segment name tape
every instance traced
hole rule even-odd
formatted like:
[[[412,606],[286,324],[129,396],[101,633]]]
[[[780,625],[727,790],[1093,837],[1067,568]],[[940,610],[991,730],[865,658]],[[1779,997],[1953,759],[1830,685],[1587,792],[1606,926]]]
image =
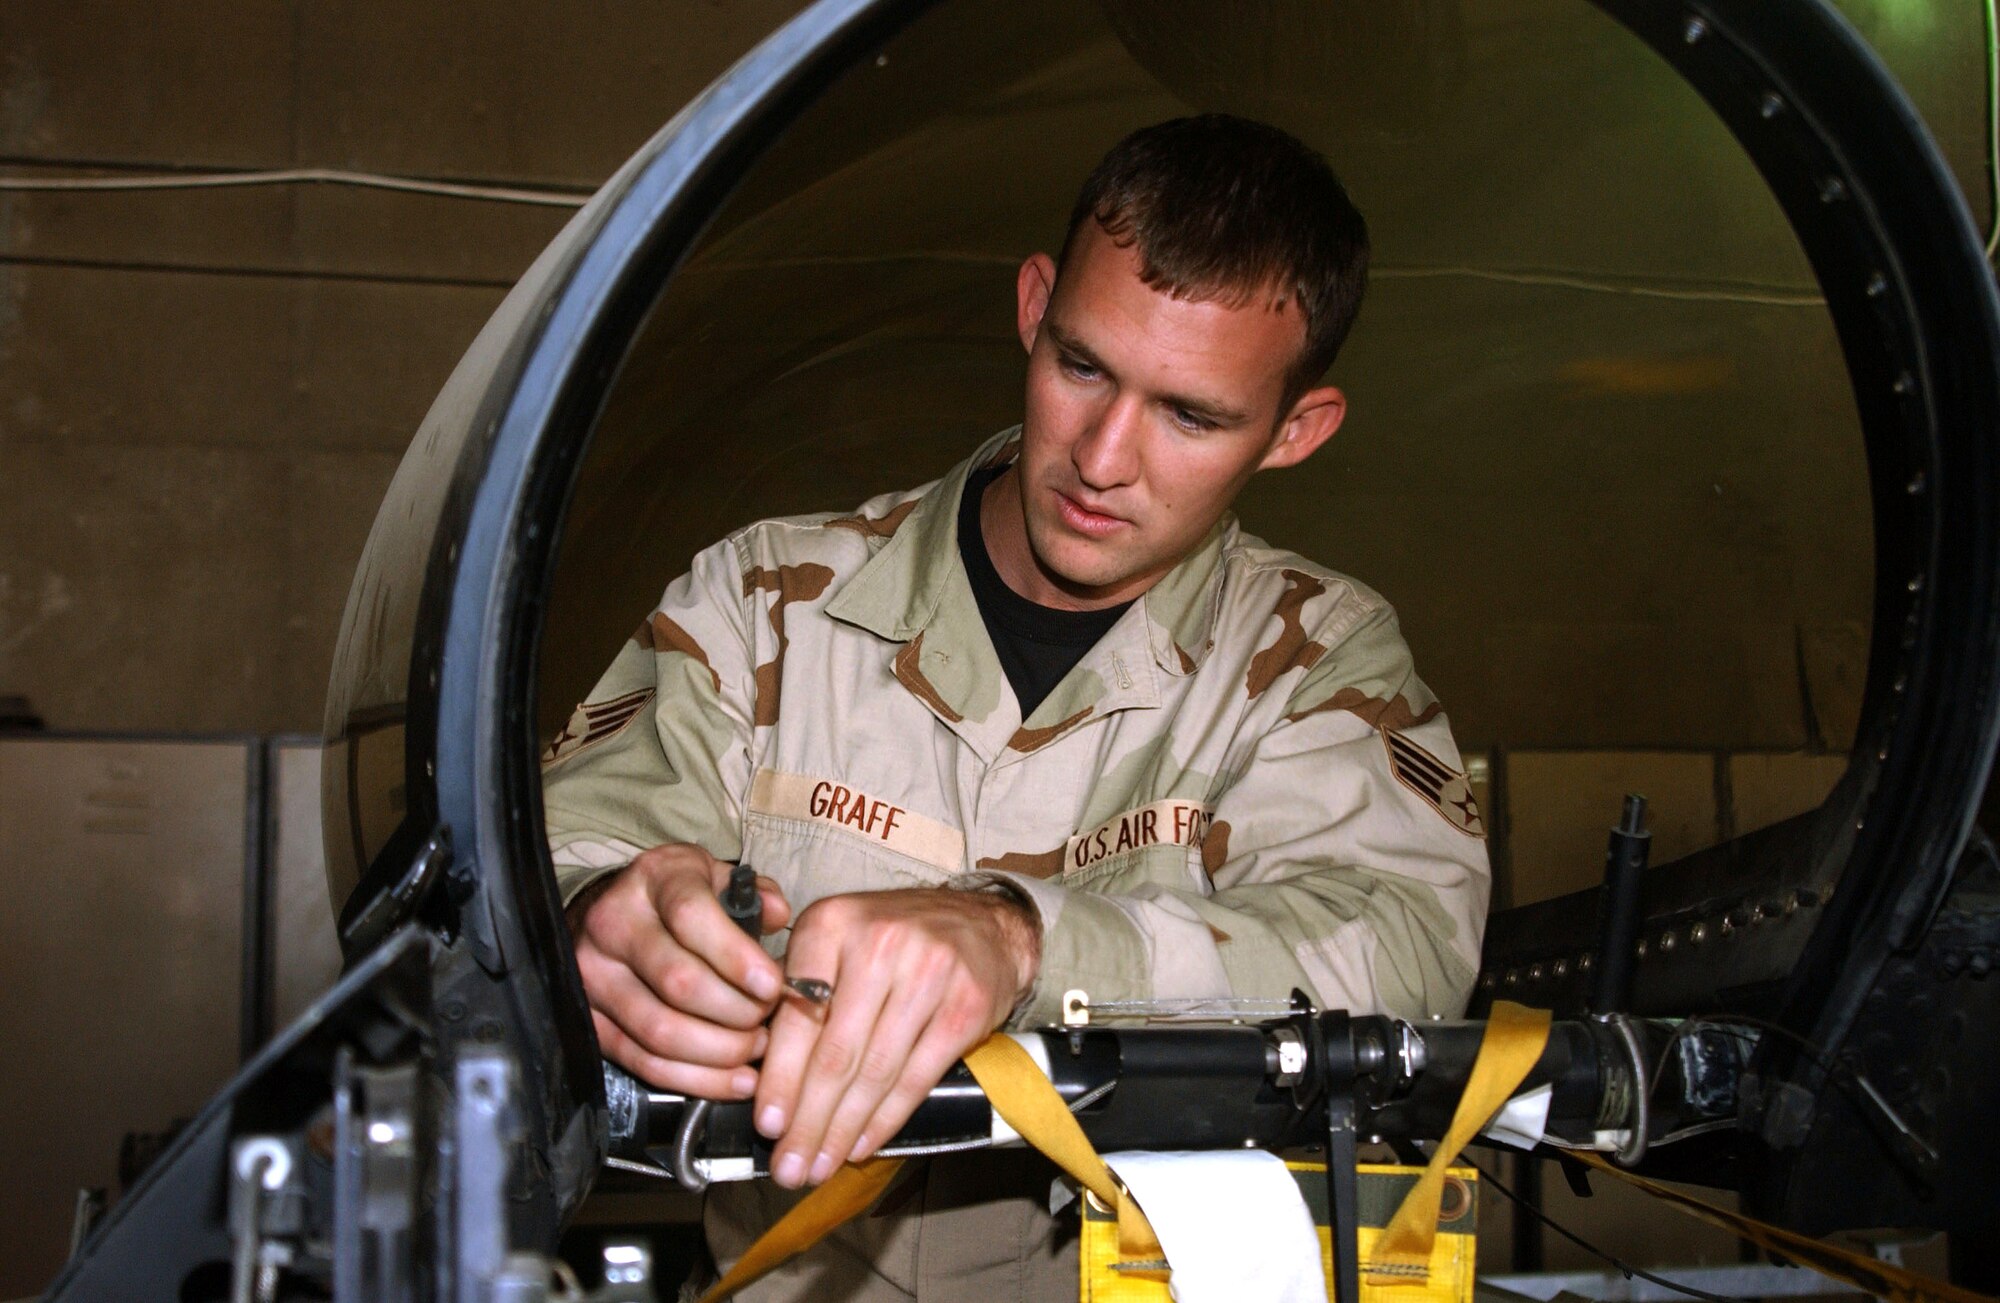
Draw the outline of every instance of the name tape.
[[[1072,837],[1065,847],[1064,873],[1075,873],[1111,857],[1155,845],[1168,844],[1198,847],[1213,823],[1213,812],[1203,803],[1176,799],[1164,799],[1121,813],[1097,828]]]
[[[762,769],[753,778],[748,804],[750,811],[776,817],[830,825],[880,844],[897,853],[941,869],[955,872],[964,868],[964,838],[960,830],[850,786],[822,779]]]

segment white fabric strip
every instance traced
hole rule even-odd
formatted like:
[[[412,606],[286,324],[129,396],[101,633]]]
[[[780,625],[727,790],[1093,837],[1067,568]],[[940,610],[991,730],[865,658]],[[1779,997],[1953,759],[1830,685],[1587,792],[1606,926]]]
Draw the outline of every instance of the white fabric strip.
[[[1130,1152],[1106,1154],[1104,1159],[1136,1200],[1157,1235],[1171,1270],[1170,1293],[1177,1303],[1327,1303],[1327,1290],[1318,1234],[1293,1174],[1277,1156],[1261,1149],[1200,1152]]]

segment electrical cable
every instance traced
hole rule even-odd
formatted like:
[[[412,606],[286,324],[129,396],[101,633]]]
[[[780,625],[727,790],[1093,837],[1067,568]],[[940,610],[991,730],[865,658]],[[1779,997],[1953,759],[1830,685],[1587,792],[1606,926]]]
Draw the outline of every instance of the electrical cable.
[[[240,172],[170,173],[102,177],[0,176],[0,192],[124,192],[227,188],[290,184],[334,184],[453,198],[577,209],[589,200],[588,193],[433,181],[416,178],[327,168],[302,168]],[[1823,295],[1773,286],[1699,286],[1623,280],[1561,269],[1498,269],[1463,266],[1381,265],[1371,269],[1372,280],[1470,279],[1517,286],[1564,289],[1676,301],[1734,303],[1761,306],[1823,306]],[[882,260],[879,255],[737,260],[691,271],[738,271],[753,266],[851,265]],[[1006,259],[947,251],[927,251],[893,256],[931,261],[1012,264]],[[1995,168],[1996,195],[2000,195],[2000,165]],[[2000,240],[2000,222],[1996,222],[1994,240]]]
[[[92,177],[0,177],[0,191],[31,192],[94,191],[145,191],[222,188],[305,183],[335,184],[455,198],[544,206],[578,208],[589,200],[586,193],[432,181],[415,178],[326,168],[302,168],[256,171]]]
[[[1578,1236],[1521,1197],[1469,1156],[1462,1160],[1475,1168],[1492,1188],[1563,1237],[1587,1252],[1603,1260],[1629,1279],[1636,1277],[1685,1295],[1715,1303],[1753,1303],[1744,1297],[1717,1294],[1684,1284],[1631,1265]]]

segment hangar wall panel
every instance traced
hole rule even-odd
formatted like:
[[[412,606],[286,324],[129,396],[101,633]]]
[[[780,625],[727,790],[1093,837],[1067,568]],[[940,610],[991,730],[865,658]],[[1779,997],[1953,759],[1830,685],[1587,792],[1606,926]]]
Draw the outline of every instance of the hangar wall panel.
[[[238,1056],[241,940],[249,745],[242,742],[156,742],[0,738],[0,870],[6,873],[9,908],[0,912],[0,952],[7,956],[7,980],[0,1001],[0,1039],[10,1064],[0,1078],[0,1225],[7,1228],[0,1260],[0,1296],[30,1295],[46,1284],[66,1255],[75,1195],[82,1186],[115,1188],[120,1141],[127,1132],[157,1132],[193,1114],[233,1071]]]

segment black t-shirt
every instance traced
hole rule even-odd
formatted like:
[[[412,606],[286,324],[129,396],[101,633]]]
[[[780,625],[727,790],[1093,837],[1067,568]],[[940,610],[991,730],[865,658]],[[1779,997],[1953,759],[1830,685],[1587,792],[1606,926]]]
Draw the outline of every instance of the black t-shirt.
[[[1018,595],[1006,584],[993,565],[983,539],[979,509],[985,488],[1007,468],[980,470],[970,475],[959,507],[958,548],[989,637],[1026,719],[1088,650],[1117,622],[1131,602],[1100,610],[1074,611],[1042,606]]]

